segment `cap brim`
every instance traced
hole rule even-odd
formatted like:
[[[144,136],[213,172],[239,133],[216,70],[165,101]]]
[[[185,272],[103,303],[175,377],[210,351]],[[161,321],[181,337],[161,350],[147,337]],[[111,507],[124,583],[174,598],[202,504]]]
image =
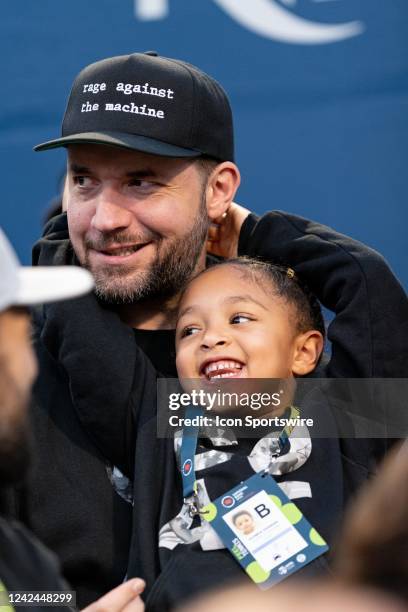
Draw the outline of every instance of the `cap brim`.
[[[67,299],[77,297],[91,291],[94,285],[93,277],[89,272],[81,268],[74,266],[54,266],[50,267],[20,267],[18,270],[18,287],[17,292],[13,297],[13,305],[33,305]]]
[[[136,135],[117,132],[87,132],[63,137],[42,143],[34,147],[34,151],[40,151],[67,146],[71,144],[94,144],[115,146],[147,153],[171,157],[198,157],[202,155],[200,151],[193,149],[184,148],[147,137]]]

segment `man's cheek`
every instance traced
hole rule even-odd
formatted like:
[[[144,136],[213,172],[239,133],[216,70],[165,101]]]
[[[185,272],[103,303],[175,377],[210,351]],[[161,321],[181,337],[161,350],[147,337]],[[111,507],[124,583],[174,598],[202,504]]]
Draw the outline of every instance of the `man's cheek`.
[[[192,226],[191,210],[185,210],[176,203],[178,202],[170,201],[172,202],[150,203],[146,207],[138,209],[137,219],[140,224],[159,235],[166,237],[170,237],[183,235],[188,227]]]
[[[82,212],[75,210],[69,208],[67,212],[68,227],[69,233],[70,238],[76,252],[81,251],[84,249],[83,245],[86,234],[90,227],[91,222],[91,218]]]

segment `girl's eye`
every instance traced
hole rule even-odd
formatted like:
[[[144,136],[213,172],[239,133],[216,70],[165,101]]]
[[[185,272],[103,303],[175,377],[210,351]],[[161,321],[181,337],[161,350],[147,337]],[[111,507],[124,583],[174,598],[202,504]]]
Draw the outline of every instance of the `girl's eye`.
[[[241,314],[237,314],[233,316],[230,321],[233,324],[238,324],[247,322],[253,320],[252,318],[247,315]]]
[[[183,329],[180,336],[182,338],[193,335],[199,332],[199,328],[198,327],[190,326]]]

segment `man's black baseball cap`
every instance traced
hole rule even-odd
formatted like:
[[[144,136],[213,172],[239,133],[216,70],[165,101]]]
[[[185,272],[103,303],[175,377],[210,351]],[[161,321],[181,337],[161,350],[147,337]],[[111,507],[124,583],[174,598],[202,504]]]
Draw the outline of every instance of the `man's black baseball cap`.
[[[33,150],[40,151],[72,144],[87,143],[117,146],[153,154],[171,157],[194,157],[207,156],[220,161],[234,161],[233,126],[231,108],[225,91],[215,80],[194,66],[182,61],[158,56],[154,51],[108,58],[89,65],[81,71],[74,81],[63,120],[61,137],[38,145]]]

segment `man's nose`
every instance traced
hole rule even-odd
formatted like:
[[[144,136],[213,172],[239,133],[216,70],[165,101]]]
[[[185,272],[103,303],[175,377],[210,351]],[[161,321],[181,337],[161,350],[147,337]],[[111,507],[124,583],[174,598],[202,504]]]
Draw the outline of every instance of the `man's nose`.
[[[95,212],[91,222],[93,228],[103,233],[115,231],[128,228],[132,222],[132,214],[121,195],[111,188],[105,188],[98,196],[95,205]]]

